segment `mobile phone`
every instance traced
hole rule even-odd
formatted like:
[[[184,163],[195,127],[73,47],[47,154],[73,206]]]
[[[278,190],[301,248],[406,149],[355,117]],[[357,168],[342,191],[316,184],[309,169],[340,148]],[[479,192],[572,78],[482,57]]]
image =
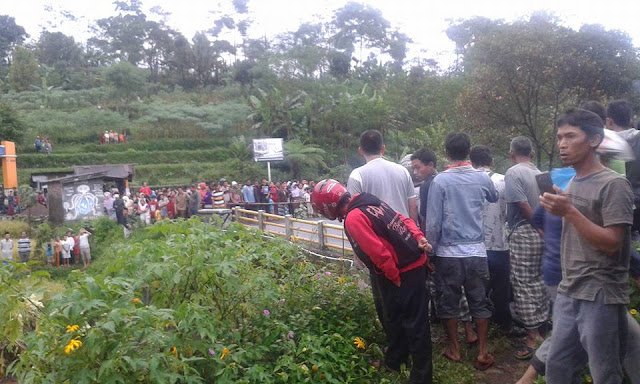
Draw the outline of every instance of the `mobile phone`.
[[[539,188],[539,191],[541,195],[545,193],[556,194],[556,193],[553,187],[553,182],[551,176],[549,172],[543,172],[535,176],[537,184]]]

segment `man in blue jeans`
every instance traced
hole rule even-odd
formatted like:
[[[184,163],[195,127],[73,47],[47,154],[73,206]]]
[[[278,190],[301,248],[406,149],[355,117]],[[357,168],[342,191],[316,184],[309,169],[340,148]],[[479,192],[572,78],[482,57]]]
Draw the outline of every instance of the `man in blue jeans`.
[[[476,322],[478,337],[478,354],[475,365],[478,370],[485,370],[494,364],[494,359],[488,350],[488,321],[491,316],[487,294],[489,275],[486,250],[484,242],[483,209],[486,200],[491,203],[498,201],[498,193],[489,176],[482,170],[475,170],[467,159],[470,151],[470,139],[465,133],[450,133],[445,140],[446,153],[450,163],[445,170],[433,179],[429,192],[426,219],[426,235],[435,246],[435,281],[437,296],[437,312],[439,317],[444,320],[449,343],[443,355],[451,360],[460,361],[461,355],[458,340],[458,321],[463,286],[471,316]]]
[[[564,218],[561,245],[561,263],[563,274],[554,306],[554,329],[546,367],[546,379],[548,384],[564,384],[571,383],[575,375],[587,362],[595,384],[620,384],[623,378],[622,363],[626,346],[627,329],[626,306],[629,302],[630,227],[633,222],[633,193],[628,180],[600,163],[596,151],[604,136],[602,119],[594,113],[583,109],[569,109],[557,122],[557,142],[560,158],[565,166],[573,166],[577,174],[564,192],[555,186],[556,194],[545,193],[539,200],[548,213]]]

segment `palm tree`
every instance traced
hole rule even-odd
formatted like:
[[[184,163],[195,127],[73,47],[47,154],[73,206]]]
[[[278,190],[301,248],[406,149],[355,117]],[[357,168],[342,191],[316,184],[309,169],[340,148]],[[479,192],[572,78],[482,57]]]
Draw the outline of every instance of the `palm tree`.
[[[327,166],[324,160],[325,151],[316,145],[308,145],[297,139],[293,139],[285,143],[284,147],[285,157],[285,161],[289,166],[293,174],[294,180],[299,180],[301,168],[304,166],[312,168],[320,168],[324,170]]]
[[[250,146],[247,143],[244,136],[242,135],[237,137],[232,138],[229,145],[229,149],[234,160],[237,161],[238,171],[240,175],[243,175],[244,168],[244,164],[252,160],[252,155]]]

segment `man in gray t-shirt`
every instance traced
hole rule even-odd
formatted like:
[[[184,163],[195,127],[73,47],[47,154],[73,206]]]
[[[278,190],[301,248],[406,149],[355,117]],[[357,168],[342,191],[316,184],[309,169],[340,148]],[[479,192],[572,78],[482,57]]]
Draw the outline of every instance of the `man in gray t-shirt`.
[[[550,307],[546,289],[542,279],[542,259],[544,248],[543,239],[530,222],[533,211],[539,204],[539,191],[535,177],[540,172],[531,162],[534,152],[529,138],[521,136],[512,139],[510,146],[510,157],[514,165],[505,173],[505,198],[507,205],[507,219],[511,233],[509,238],[511,277],[513,300],[513,311],[516,317],[523,325],[527,331],[527,336],[522,346],[516,353],[516,357],[520,359],[526,359],[532,356],[537,343],[541,336],[538,329],[548,319]]]
[[[520,162],[509,168],[505,175],[505,199],[507,203],[507,222],[512,230],[515,226],[523,221],[530,219],[532,212],[536,209],[539,204],[539,191],[535,177],[537,174],[542,173],[529,161]],[[524,202],[528,203],[531,213],[527,215],[527,208],[522,207]]]
[[[540,202],[549,213],[563,218],[563,228],[561,244],[561,260],[563,276],[554,305],[553,335],[547,359],[546,374],[548,384],[563,384],[571,382],[587,362],[594,384],[618,384],[623,381],[622,362],[627,335],[626,305],[629,301],[628,279],[630,240],[630,226],[633,222],[633,195],[630,184],[626,179],[601,164],[596,155],[596,149],[604,137],[602,118],[592,112],[581,109],[572,109],[559,118],[557,134],[559,154],[564,165],[573,167],[577,173],[564,194],[557,188],[558,194],[544,193]]]

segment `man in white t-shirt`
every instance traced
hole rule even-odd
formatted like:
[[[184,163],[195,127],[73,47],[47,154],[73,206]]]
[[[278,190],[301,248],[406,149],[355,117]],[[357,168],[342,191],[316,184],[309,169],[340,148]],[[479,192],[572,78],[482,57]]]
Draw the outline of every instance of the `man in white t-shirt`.
[[[9,232],[5,232],[5,236],[4,237],[0,242],[0,249],[2,253],[2,257],[3,261],[9,260],[13,260],[13,255],[14,243]]]
[[[89,237],[93,234],[83,228],[79,233],[79,241],[80,253],[84,266],[85,271],[90,264],[91,260],[90,246],[89,241]]]
[[[380,132],[376,130],[367,130],[360,137],[359,153],[365,158],[366,164],[352,171],[347,184],[347,190],[352,196],[364,192],[372,194],[388,204],[392,209],[404,216],[411,218],[416,224],[418,220],[417,197],[411,177],[407,169],[400,165],[384,159],[383,156],[386,149]]]

